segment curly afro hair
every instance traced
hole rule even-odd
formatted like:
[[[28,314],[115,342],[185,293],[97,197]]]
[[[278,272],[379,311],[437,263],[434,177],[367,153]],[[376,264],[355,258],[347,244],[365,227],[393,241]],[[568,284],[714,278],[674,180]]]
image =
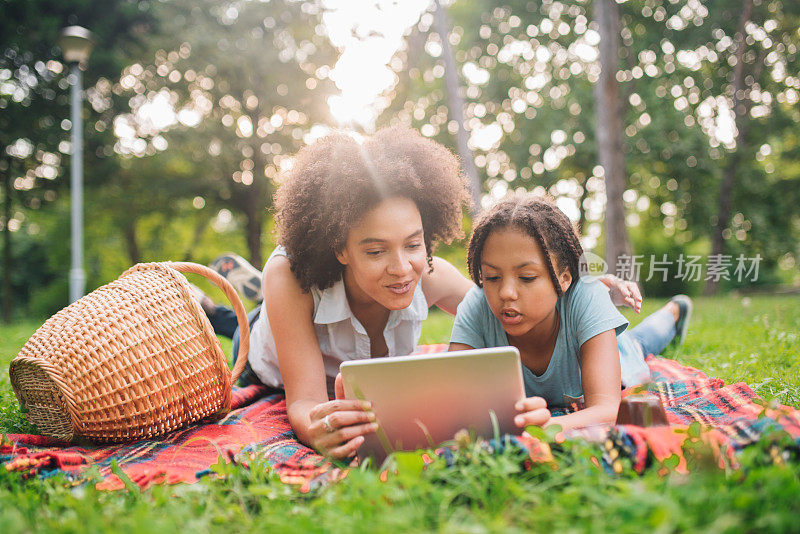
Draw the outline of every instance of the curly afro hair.
[[[558,296],[563,294],[552,260],[554,256],[560,268],[568,268],[574,282],[580,278],[580,263],[583,252],[576,227],[556,205],[552,197],[532,194],[515,194],[501,201],[479,217],[475,224],[468,246],[468,267],[471,278],[478,286],[482,286],[482,275],[481,271],[482,253],[486,240],[493,230],[507,228],[516,228],[537,241],[545,257],[552,281]]]
[[[407,128],[386,128],[360,142],[345,133],[333,133],[300,150],[296,156],[293,167],[275,194],[276,217],[280,244],[286,248],[292,271],[305,291],[313,287],[326,289],[342,278],[344,267],[335,257],[343,249],[349,232],[376,205],[387,198],[402,197],[412,200],[420,211],[429,266],[436,245],[440,242],[448,243],[461,235],[462,209],[468,198],[466,184],[457,158],[445,147]]]

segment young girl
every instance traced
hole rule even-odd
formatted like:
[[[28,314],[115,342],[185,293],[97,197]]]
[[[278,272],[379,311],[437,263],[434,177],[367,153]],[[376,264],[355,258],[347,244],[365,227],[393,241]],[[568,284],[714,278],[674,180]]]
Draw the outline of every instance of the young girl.
[[[530,195],[522,195],[500,202],[477,221],[469,243],[468,264],[471,277],[478,286],[468,292],[458,309],[451,337],[450,350],[512,345],[520,351],[527,398],[517,404],[517,426],[559,424],[565,429],[614,421],[619,407],[621,385],[630,386],[646,381],[650,376],[643,356],[661,352],[676,334],[685,335],[691,303],[687,296],[678,296],[629,332],[624,332],[629,322],[614,308],[606,287],[589,277],[580,278],[580,262],[583,251],[573,225],[551,200]],[[564,412],[577,407],[579,411],[551,418],[551,410]]]

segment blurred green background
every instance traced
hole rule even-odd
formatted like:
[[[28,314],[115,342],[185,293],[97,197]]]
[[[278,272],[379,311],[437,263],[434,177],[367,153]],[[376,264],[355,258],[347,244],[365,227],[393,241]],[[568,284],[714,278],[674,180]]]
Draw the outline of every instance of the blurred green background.
[[[611,34],[618,46],[614,75],[622,132],[617,152],[624,162],[622,197],[606,198],[606,178],[597,142],[610,125],[598,123],[601,35],[607,35],[591,1],[452,1],[441,6],[425,1],[394,2],[166,0],[3,0],[0,22],[0,150],[3,316],[6,321],[45,317],[66,304],[70,260],[69,205],[70,129],[68,68],[56,43],[60,29],[77,23],[93,31],[97,43],[84,71],[85,261],[88,291],[113,279],[129,266],[139,261],[188,260],[207,263],[224,251],[235,251],[260,266],[275,242],[271,197],[299,148],[333,128],[346,128],[365,135],[384,125],[405,124],[461,153],[457,133],[463,125],[468,153],[485,205],[511,190],[548,191],[580,228],[586,249],[604,256],[607,206],[622,203],[630,252],[641,257],[640,282],[647,296],[739,290],[792,292],[799,286],[798,256],[800,177],[800,72],[798,66],[800,4],[791,1],[635,0],[615,4],[620,24]],[[709,254],[724,254],[730,267],[715,286],[706,280]],[[699,256],[704,267],[695,281],[681,275],[678,261],[691,255]],[[758,276],[735,276],[738,258],[760,258]],[[439,250],[463,269],[464,241]],[[670,262],[667,274],[650,270],[652,259]]]

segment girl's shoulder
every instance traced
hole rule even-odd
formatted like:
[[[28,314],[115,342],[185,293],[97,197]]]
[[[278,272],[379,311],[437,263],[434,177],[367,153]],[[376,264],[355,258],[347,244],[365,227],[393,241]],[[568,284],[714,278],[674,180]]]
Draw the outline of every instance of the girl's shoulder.
[[[598,279],[591,276],[583,276],[573,282],[567,291],[564,296],[565,304],[570,307],[578,306],[578,307],[600,302],[603,303],[607,302],[612,305],[609,293],[607,286]]]
[[[582,277],[574,283],[566,293],[561,306],[565,324],[578,341],[578,346],[602,331],[614,329],[618,335],[626,329],[628,322],[616,308],[612,302],[606,286],[596,278],[590,277]]]
[[[473,286],[467,293],[458,307],[452,328],[450,342],[477,348],[504,346],[508,344],[507,337],[500,322],[492,313],[482,288]]]
[[[458,307],[456,315],[457,319],[475,319],[480,318],[483,320],[493,315],[490,308],[483,288],[473,285],[465,295]]]

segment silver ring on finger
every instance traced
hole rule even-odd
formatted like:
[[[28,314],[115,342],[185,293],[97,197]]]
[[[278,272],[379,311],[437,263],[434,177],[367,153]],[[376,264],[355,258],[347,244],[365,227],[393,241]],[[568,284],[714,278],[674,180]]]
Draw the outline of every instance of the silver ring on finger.
[[[335,431],[334,427],[332,426],[330,422],[329,415],[326,415],[322,420],[321,424],[322,424],[323,428],[329,433],[331,433]]]

